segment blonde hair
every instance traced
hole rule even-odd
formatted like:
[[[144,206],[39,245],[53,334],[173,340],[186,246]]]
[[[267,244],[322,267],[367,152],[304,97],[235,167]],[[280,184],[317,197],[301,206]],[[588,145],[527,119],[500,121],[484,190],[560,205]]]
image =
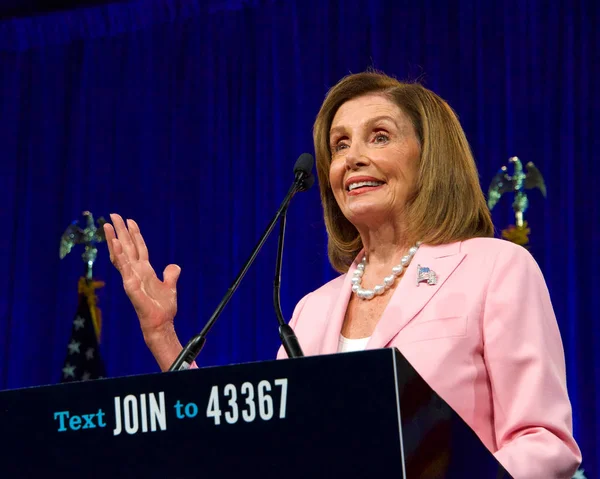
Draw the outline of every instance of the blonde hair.
[[[331,155],[329,137],[332,121],[340,106],[350,100],[367,94],[378,93],[396,104],[411,121],[421,148],[416,194],[409,200],[405,210],[407,221],[410,227],[405,240],[412,243],[419,240],[431,245],[443,244],[471,238],[493,236],[493,225],[488,207],[479,183],[478,174],[470,147],[457,117],[451,107],[439,96],[417,83],[404,83],[379,72],[370,71],[347,76],[330,89],[317,116],[313,129],[313,135],[320,192],[328,238],[328,256],[333,268],[342,273],[346,272],[363,246],[357,230],[344,216],[335,199],[330,185],[329,174]]]

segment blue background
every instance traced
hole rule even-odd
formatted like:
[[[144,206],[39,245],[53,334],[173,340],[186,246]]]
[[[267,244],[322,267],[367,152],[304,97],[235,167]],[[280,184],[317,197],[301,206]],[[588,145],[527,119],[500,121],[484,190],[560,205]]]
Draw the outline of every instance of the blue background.
[[[115,211],[138,221],[149,245],[152,262],[159,274],[170,261],[182,266],[176,327],[183,343],[201,328],[225,292],[282,199],[292,179],[292,163],[305,151],[312,152],[311,126],[327,90],[344,75],[374,67],[402,79],[417,79],[446,99],[458,113],[475,154],[484,191],[498,168],[512,155],[534,162],[546,177],[548,199],[533,190],[527,218],[532,228],[532,251],[545,274],[564,341],[575,430],[589,478],[600,469],[596,453],[600,428],[598,415],[600,372],[598,345],[600,212],[597,196],[600,111],[596,80],[600,75],[598,19],[598,1],[452,1],[338,0],[238,1],[146,0],[3,18],[0,22],[0,225],[0,390],[58,382],[77,301],[77,280],[83,268],[79,249],[59,261],[58,246],[62,231],[87,208],[99,217]],[[211,334],[198,362],[203,366],[274,358],[279,343],[271,296],[276,238],[272,236]],[[287,319],[301,297],[336,275],[327,264],[325,234],[317,188],[297,196],[290,209],[283,271],[282,306]],[[102,353],[111,377],[158,370],[144,344],[136,318],[103,244],[94,273],[108,284],[99,294],[104,317]],[[509,198],[503,198],[493,213],[498,230],[513,222]]]

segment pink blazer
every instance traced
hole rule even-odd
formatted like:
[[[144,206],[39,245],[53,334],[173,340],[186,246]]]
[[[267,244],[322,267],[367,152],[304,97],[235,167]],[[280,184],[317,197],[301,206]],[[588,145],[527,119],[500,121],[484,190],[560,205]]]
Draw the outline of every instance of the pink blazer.
[[[564,355],[561,338],[546,285],[538,265],[526,249],[503,240],[487,238],[477,238],[461,242],[439,246],[421,246],[393,294],[367,345],[367,349],[396,347],[430,385],[473,429],[488,448],[515,479],[534,479],[571,478],[581,461],[581,454],[572,434],[572,414],[566,386]],[[304,297],[297,305],[290,323],[306,355],[337,353],[339,337],[351,291],[350,279],[356,267],[356,260],[348,272]],[[438,285],[416,282],[418,264],[429,267],[437,273]],[[285,352],[281,348],[277,357],[286,358]]]

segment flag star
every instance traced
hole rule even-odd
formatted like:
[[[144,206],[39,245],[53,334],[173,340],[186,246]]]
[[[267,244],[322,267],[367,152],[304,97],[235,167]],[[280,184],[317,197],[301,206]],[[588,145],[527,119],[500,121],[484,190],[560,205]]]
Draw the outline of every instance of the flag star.
[[[74,372],[75,370],[75,366],[73,366],[68,363],[67,362],[65,366],[62,370],[64,377],[65,378],[70,377],[74,378],[75,376]]]
[[[85,353],[86,357],[86,359],[90,360],[93,359],[94,355],[94,348],[88,348]]]
[[[72,340],[68,345],[69,354],[80,353],[80,347],[81,343],[74,340]]]
[[[74,321],[74,323],[75,329],[78,330],[84,327],[85,319],[78,315]]]
[[[91,376],[89,372],[85,371],[82,376],[82,380],[84,381],[89,380]]]

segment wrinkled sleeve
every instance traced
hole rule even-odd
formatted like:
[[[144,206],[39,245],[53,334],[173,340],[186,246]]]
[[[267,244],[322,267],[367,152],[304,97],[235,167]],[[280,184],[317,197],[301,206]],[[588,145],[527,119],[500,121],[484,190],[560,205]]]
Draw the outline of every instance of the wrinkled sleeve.
[[[581,461],[581,454],[572,434],[572,411],[567,391],[564,352],[559,330],[545,281],[537,264],[527,250],[507,242],[507,247],[496,258],[484,304],[483,324],[484,344],[484,355],[491,382],[496,443],[498,448],[495,456],[515,479],[566,479],[572,477]]]

